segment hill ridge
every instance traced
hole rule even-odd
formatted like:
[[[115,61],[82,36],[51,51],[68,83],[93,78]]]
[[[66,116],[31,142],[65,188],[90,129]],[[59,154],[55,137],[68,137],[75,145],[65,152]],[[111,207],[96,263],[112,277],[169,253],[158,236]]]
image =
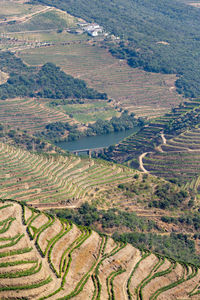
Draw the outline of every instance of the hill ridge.
[[[107,299],[167,299],[178,299],[176,297],[188,297],[188,299],[198,299],[200,273],[198,267],[191,264],[176,261],[145,250],[140,251],[129,244],[116,242],[107,236],[98,234],[89,228],[76,225],[65,220],[60,220],[51,215],[43,213],[16,201],[6,200],[0,200],[0,210],[4,212],[0,217],[0,296],[4,299],[36,299]]]

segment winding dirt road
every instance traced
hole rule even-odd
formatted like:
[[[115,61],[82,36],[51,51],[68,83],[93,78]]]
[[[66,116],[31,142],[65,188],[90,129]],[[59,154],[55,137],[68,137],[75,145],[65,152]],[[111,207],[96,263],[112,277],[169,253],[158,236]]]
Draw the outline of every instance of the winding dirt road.
[[[146,152],[142,154],[139,156],[139,161],[140,169],[145,173],[149,173],[144,167],[143,162],[143,158],[150,152]]]
[[[139,156],[139,162],[140,168],[144,173],[148,173],[150,172],[146,170],[143,164],[143,159],[148,153],[152,153],[150,152],[146,152],[142,154]],[[157,147],[156,148],[158,151],[163,152],[162,148],[161,147],[161,146],[166,144],[167,142],[166,137],[165,139],[164,133],[161,133],[162,143],[163,144],[161,144]]]
[[[163,133],[161,133],[161,137],[163,142],[163,145],[166,144],[167,141]]]

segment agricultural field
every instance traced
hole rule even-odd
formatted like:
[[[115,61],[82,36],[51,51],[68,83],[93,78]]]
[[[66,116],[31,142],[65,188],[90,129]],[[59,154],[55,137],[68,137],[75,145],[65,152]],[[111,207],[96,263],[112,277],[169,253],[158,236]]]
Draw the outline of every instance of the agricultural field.
[[[97,121],[98,119],[105,120],[111,119],[112,117],[116,116],[120,116],[120,113],[115,110],[107,101],[101,101],[103,100],[97,101],[92,100],[94,101],[89,100],[91,101],[84,101],[84,103],[80,104],[73,104],[59,105],[55,107],[59,109],[59,110],[65,113],[78,122],[86,124],[89,123]]]
[[[102,48],[91,41],[92,42],[85,42],[69,45],[55,45],[51,47],[24,50],[17,53],[24,61],[30,65],[40,65],[50,61],[61,67],[65,72],[86,81],[88,85],[102,92],[106,92],[113,101],[112,103],[114,107],[120,107],[135,113],[139,116],[145,116],[150,117],[162,115],[169,110],[183,101],[182,97],[176,93],[174,85],[175,79],[175,75],[168,75],[148,73],[138,69],[134,69],[128,66],[126,62],[116,59],[109,54],[106,49]]]
[[[8,32],[16,32],[42,30],[55,29],[59,29],[76,26],[78,19],[58,9],[53,8],[48,6],[40,5],[33,5],[25,3],[21,3],[18,1],[6,1],[2,0],[1,3],[0,26],[0,32],[4,34]]]
[[[25,201],[33,204],[39,207],[64,206],[69,205],[76,206],[82,201],[95,199],[102,190],[109,190],[111,183],[113,187],[121,183],[129,182],[137,172],[128,168],[99,160],[80,157],[71,155],[67,156],[63,156],[56,154],[52,155],[38,154],[31,153],[25,150],[1,143],[0,146],[0,162],[1,166],[0,177],[0,183],[1,187],[0,194],[0,198],[8,198]]]
[[[33,14],[47,7],[48,6],[40,5],[30,5],[23,2],[27,2],[28,1],[10,0],[1,0],[1,12],[0,17],[1,22],[6,21],[8,21],[3,19],[8,18],[22,17],[26,16],[28,14]]]
[[[176,261],[172,259],[146,251],[141,251],[128,244],[121,242],[116,242],[107,236],[98,234],[87,227],[78,226],[65,219],[61,220],[52,215],[42,213],[27,206],[11,201],[0,201],[0,208],[1,212],[0,221],[0,297],[12,299],[61,299],[120,299],[178,299],[184,298],[198,300],[199,296],[199,285],[200,275],[199,268],[194,265]]]
[[[155,209],[149,206],[150,202],[163,200],[158,191],[165,189],[166,184],[168,191],[168,198],[173,200],[175,193],[179,198],[176,207],[184,207],[185,211],[188,211],[189,194],[182,196],[182,190],[177,185],[167,182],[163,179],[154,176],[143,174],[130,168],[101,160],[97,159],[72,155],[60,154],[39,154],[32,152],[3,143],[0,143],[0,188],[0,198],[5,199],[13,199],[26,202],[40,209],[57,208],[75,208],[80,206],[83,202],[88,201],[98,207],[107,209],[110,207],[137,212],[153,218],[158,217],[171,212],[167,211],[159,210],[155,217]],[[176,206],[174,202],[169,205]]]
[[[62,112],[49,107],[46,102],[38,99],[13,99],[11,100],[0,100],[0,123],[4,125],[8,125],[14,129],[20,128],[21,130],[25,130],[30,133],[34,133],[43,129],[48,123],[57,122],[68,122],[73,123],[75,122],[66,115],[66,114]]]
[[[186,131],[174,138],[167,140],[166,143],[161,145],[158,152],[151,153],[147,154],[143,160],[144,166],[149,172],[155,175],[163,177],[168,179],[173,178],[178,178],[181,183],[187,185],[185,186],[189,188],[194,191],[199,192],[200,180],[199,176],[200,164],[199,166],[200,158],[200,130],[197,126],[195,129]]]
[[[0,18],[0,50],[9,50],[13,52],[18,51],[21,49],[33,48],[37,47],[46,46],[46,44],[61,43],[70,43],[83,40],[88,39],[88,36],[83,34],[79,35],[71,34],[66,31],[72,28],[76,28],[79,19],[72,16],[58,9],[47,6],[25,4],[19,1],[3,1]]]
[[[16,43],[16,41],[20,42],[21,41],[31,43],[37,42],[40,43],[45,43],[43,42],[50,43],[54,43],[58,44],[67,43],[77,43],[83,41],[88,40],[88,36],[83,34],[81,35],[76,35],[68,32],[64,30],[61,32],[57,32],[59,31],[54,29],[51,29],[42,31],[38,30],[29,31],[21,32],[7,33],[3,36],[6,36],[10,41],[10,45],[12,41],[13,47]]]
[[[122,163],[126,162],[131,167],[138,168],[144,172],[159,176],[168,180],[175,180],[195,193],[199,193],[200,176],[199,169],[200,142],[199,113],[200,112],[198,99],[191,101],[185,102],[172,110],[172,112],[153,120],[137,133],[132,135],[117,145],[112,152],[107,151],[107,155],[115,161]]]

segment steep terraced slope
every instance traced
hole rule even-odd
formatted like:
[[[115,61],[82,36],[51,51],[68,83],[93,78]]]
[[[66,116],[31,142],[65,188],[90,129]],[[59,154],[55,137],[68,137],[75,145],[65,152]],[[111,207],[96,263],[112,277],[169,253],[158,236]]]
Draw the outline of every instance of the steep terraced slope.
[[[200,136],[200,128],[196,127],[195,129],[189,130],[186,131],[176,137],[166,140],[164,144],[159,147],[157,152],[148,153],[143,160],[144,166],[148,171],[155,175],[163,177],[167,179],[172,178],[177,178],[184,184],[188,187],[196,191],[198,191],[200,183],[199,177],[200,175]]]
[[[43,130],[48,123],[59,122],[72,122],[68,116],[62,112],[57,111],[48,107],[44,101],[32,99],[16,99],[12,100],[0,100],[0,123],[10,126],[15,129],[19,128],[27,131],[30,133],[34,133]]]
[[[6,201],[0,200],[0,299],[72,299],[139,299],[178,299],[185,297],[189,299],[199,299],[199,287],[200,273],[198,267],[179,262],[144,251],[140,251],[128,244],[117,243],[107,236],[100,235],[88,228],[77,226],[64,220],[60,220],[51,215],[45,214],[13,201]]]
[[[50,206],[63,205],[63,206],[71,204],[76,205],[78,201],[84,197],[84,201],[89,197],[94,196],[97,188],[98,190],[110,188],[110,184],[114,185],[131,180],[136,172],[128,168],[97,160],[69,155],[69,156],[34,154],[27,151],[0,143],[0,194],[0,198],[5,198],[28,201],[30,203],[45,206],[45,204]]]
[[[193,190],[198,191],[200,182],[199,178],[200,174],[199,170],[200,144],[200,112],[199,101],[197,98],[196,100],[185,102],[177,107],[172,109],[171,113],[166,114],[162,117],[153,120],[138,132],[125,139],[117,145],[112,152],[107,152],[112,159],[121,163],[127,161],[129,165],[138,168],[144,172],[167,179],[175,179]]]

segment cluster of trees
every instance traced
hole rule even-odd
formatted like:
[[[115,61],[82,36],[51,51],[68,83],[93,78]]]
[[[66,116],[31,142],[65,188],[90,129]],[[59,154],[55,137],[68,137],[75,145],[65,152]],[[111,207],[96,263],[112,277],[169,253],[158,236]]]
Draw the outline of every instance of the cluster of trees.
[[[109,121],[100,119],[95,122],[96,123],[90,124],[88,126],[87,135],[98,135],[105,134],[113,132],[122,131],[130,129],[135,127],[136,126],[141,126],[143,125],[143,121],[141,118],[137,119],[135,118],[135,114],[133,113],[129,114],[128,111],[124,110],[120,117],[112,117]]]
[[[142,181],[139,180],[139,181],[132,182],[120,184],[119,183],[118,188],[122,190],[124,195],[128,198],[134,198],[136,194],[137,195],[140,195],[146,192],[152,191],[152,187],[150,183],[150,180],[149,182],[147,181],[148,175],[149,174],[143,174],[142,179]],[[134,176],[135,179],[138,179],[140,175],[136,174]]]
[[[48,104],[53,107],[64,105],[71,104],[84,104],[84,100],[82,99],[55,99],[53,100]]]
[[[178,116],[172,119],[165,125],[164,132],[170,134],[174,134],[174,133],[178,134],[187,129],[195,128],[194,127],[194,126],[200,123],[200,110],[199,108],[194,110],[189,111],[186,113]],[[172,112],[173,114],[173,111]]]
[[[72,141],[70,140],[75,140],[79,138],[84,134],[77,129],[77,125],[71,125],[67,122],[63,123],[64,122],[54,122],[56,123],[51,123],[46,125],[44,130],[35,134],[35,135],[39,137],[44,138],[55,143],[58,142],[65,140]]]
[[[13,53],[9,52],[0,52],[0,69],[5,72],[11,74],[14,72],[20,73],[29,72],[29,71],[31,72],[35,70],[35,68],[33,67],[29,67],[23,63],[21,59],[15,56]]]
[[[52,151],[53,147],[52,145],[46,143],[46,142],[39,138],[28,134],[24,131],[25,132],[18,130],[10,129],[10,127],[4,126],[1,123],[0,125],[0,138],[4,137],[6,141],[8,137],[10,139],[11,139],[13,144],[14,143],[16,146],[20,146],[30,151],[35,151],[39,152],[44,151]]]
[[[80,225],[93,226],[91,227],[95,228],[95,223],[101,224],[104,229],[115,228],[120,228],[125,227],[132,231],[137,230],[142,232],[146,231],[150,231],[153,229],[157,228],[156,224],[152,221],[145,218],[138,217],[134,212],[126,212],[115,209],[99,210],[94,206],[86,202],[81,205],[77,210],[64,209],[60,210],[56,210],[56,215],[61,218],[65,218],[71,220],[76,223]]]
[[[176,83],[178,91],[188,97],[196,97],[200,96],[200,72],[199,68],[200,52],[199,25],[200,27],[200,11],[194,8],[173,0],[142,0],[115,0],[111,1],[101,0],[79,0],[75,1],[71,0],[60,0],[52,3],[52,0],[38,0],[38,2],[49,5],[54,5],[74,15],[90,21],[94,21],[102,25],[108,31],[112,33],[116,36],[119,36],[127,42],[114,46],[110,45],[112,53],[118,57],[126,59],[131,67],[140,67],[147,71],[178,74],[180,77]]]
[[[182,189],[179,190],[181,191],[177,191],[177,186],[174,185],[170,183],[166,183],[166,184],[157,185],[155,189],[152,194],[152,198],[156,200],[149,201],[149,207],[154,207],[164,209],[168,209],[174,207],[176,208],[181,206],[181,204],[185,201],[188,196],[188,192]],[[152,190],[151,184],[152,183],[147,181],[148,175],[149,174],[143,174],[143,180],[138,182],[138,181],[135,182],[119,184],[118,186],[123,192],[125,196],[132,198],[136,195],[142,195],[140,194],[145,192],[144,191],[148,192]],[[136,173],[135,178],[138,176]]]
[[[179,217],[172,217],[164,216],[160,219],[164,222],[168,223],[181,224],[191,227],[197,231],[199,231],[200,229],[200,217],[199,213],[195,213],[191,214],[190,212],[190,215],[183,215]]]
[[[87,88],[86,83],[82,80],[76,79],[71,76],[60,70],[60,68],[51,63],[45,63],[38,72],[24,68],[22,73],[21,70],[16,70],[15,72],[11,72],[8,81],[0,86],[0,99],[14,98],[18,96],[23,97],[38,97],[56,99],[62,99],[74,97],[76,98],[99,99],[107,99],[107,95],[104,93],[100,93],[91,88]],[[22,65],[23,68],[23,62]]]
[[[149,203],[149,207],[154,207],[164,209],[168,209],[173,207],[177,208],[178,207],[185,201],[188,196],[188,192],[182,189],[178,192],[173,185],[171,185],[168,183],[164,184],[166,185],[159,185],[156,187],[155,194],[157,196],[159,200],[154,200]]]
[[[121,131],[125,130],[130,129],[136,126],[142,126],[144,121],[140,118],[136,119],[134,114],[132,113],[129,115],[127,111],[124,111],[120,117],[113,117],[110,121],[104,120],[98,120],[94,123],[88,125],[88,129],[84,132],[79,130],[77,125],[70,125],[67,121],[66,123],[58,122],[48,124],[43,131],[36,134],[38,136],[54,142],[59,142],[64,140],[67,141],[71,141],[76,140],[84,136],[100,135],[110,133],[116,131]]]
[[[200,265],[200,257],[196,253],[195,244],[193,240],[188,236],[184,234],[179,234],[171,233],[170,236],[160,235],[153,233],[146,233],[132,232],[130,233],[126,233],[122,234],[114,233],[112,237],[116,240],[119,241],[131,243],[135,246],[150,250],[167,256],[176,260],[184,261],[195,264]]]

